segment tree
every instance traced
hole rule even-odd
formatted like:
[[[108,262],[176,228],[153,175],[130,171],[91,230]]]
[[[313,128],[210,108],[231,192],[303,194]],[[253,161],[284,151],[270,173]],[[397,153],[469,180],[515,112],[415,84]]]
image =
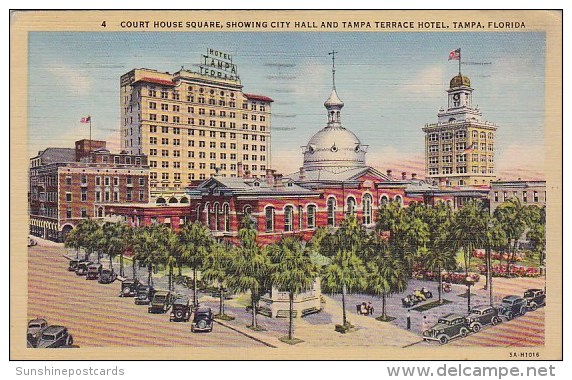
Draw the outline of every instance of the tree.
[[[294,295],[307,291],[311,288],[318,274],[316,267],[312,262],[307,251],[304,250],[303,244],[298,238],[290,236],[285,236],[277,243],[269,246],[268,249],[272,265],[272,283],[278,290],[288,292],[289,296],[289,324],[288,339],[293,340],[293,321]]]
[[[118,255],[122,255],[128,242],[125,238],[126,225],[120,223],[106,222],[101,227],[101,232],[96,235],[100,240],[98,245],[102,251],[108,255],[109,259],[109,266],[111,270],[113,267],[113,258]]]
[[[199,222],[185,224],[179,232],[179,253],[181,262],[189,266],[193,272],[193,306],[198,308],[197,283],[197,272],[203,266],[205,258],[213,242],[210,231],[206,226]]]
[[[499,205],[495,210],[493,214],[498,221],[500,226],[504,231],[507,239],[507,253],[508,253],[506,274],[508,278],[510,274],[510,265],[514,262],[518,246],[518,241],[524,233],[528,222],[529,222],[529,212],[527,208],[523,206],[519,199],[515,197]]]
[[[155,266],[162,261],[159,244],[160,237],[157,235],[161,232],[158,225],[150,225],[152,226],[147,226],[137,229],[134,238],[135,243],[133,246],[134,250],[134,254],[133,258],[143,264],[148,270],[148,277],[147,282],[149,286],[153,286],[152,274]]]
[[[486,278],[486,287],[489,291],[489,302],[490,306],[493,306],[493,277],[492,260],[491,255],[493,250],[501,253],[507,244],[507,238],[504,230],[497,219],[493,217],[488,217],[487,226],[485,236],[485,256]]]
[[[205,259],[205,269],[202,274],[203,278],[208,281],[216,281],[219,288],[219,316],[224,316],[225,314],[224,304],[225,290],[225,286],[230,274],[230,269],[231,263],[235,255],[235,248],[229,244],[215,243],[210,246],[208,254]]]
[[[75,250],[76,256],[76,260],[79,259],[79,251],[81,247],[81,237],[80,235],[81,231],[78,224],[78,227],[75,228],[67,234],[64,244],[65,248],[71,248]]]
[[[375,245],[375,254],[371,255],[367,263],[367,290],[382,297],[382,309],[381,320],[388,320],[386,312],[386,299],[396,293],[403,292],[407,286],[407,275],[403,264],[400,259],[394,256],[391,252],[386,241],[378,240]]]
[[[329,238],[324,238],[320,250],[326,256],[334,254],[331,258],[331,262],[326,268],[323,277],[325,287],[332,292],[341,291],[342,297],[342,315],[344,328],[348,328],[345,303],[345,297],[347,293],[364,288],[365,280],[365,268],[363,262],[357,254],[363,249],[366,238],[366,232],[353,215],[344,219],[337,231]]]
[[[174,290],[173,273],[174,268],[180,259],[180,252],[178,249],[178,237],[172,230],[172,229],[164,225],[160,225],[158,229],[159,244],[158,248],[166,268],[168,268],[168,286],[169,290]]]
[[[241,222],[241,227],[238,233],[241,244],[236,250],[236,254],[231,263],[230,268],[230,275],[228,279],[229,287],[237,291],[244,292],[250,291],[251,296],[252,316],[251,328],[257,329],[257,304],[262,294],[266,293],[270,286],[270,264],[266,250],[262,249],[257,243],[256,238],[256,229],[253,222],[249,217],[245,217]]]
[[[544,266],[546,246],[546,210],[545,206],[541,208],[534,205],[529,206],[528,232],[526,236],[532,245],[532,250],[538,257],[540,266]]]

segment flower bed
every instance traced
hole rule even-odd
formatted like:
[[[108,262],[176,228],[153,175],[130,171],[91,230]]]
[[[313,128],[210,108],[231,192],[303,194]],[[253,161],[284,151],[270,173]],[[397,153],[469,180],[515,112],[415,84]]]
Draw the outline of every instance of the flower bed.
[[[512,258],[509,254],[505,253],[501,254],[497,252],[493,251],[491,253],[491,259],[494,260],[503,260],[505,261]],[[481,249],[476,249],[474,250],[473,250],[471,255],[476,258],[485,260],[485,250]],[[517,252],[514,256],[514,261],[523,261],[525,257],[525,254],[521,252]]]
[[[466,284],[466,273],[451,272],[447,272],[442,275],[443,282],[449,282],[453,284]],[[413,272],[413,277],[417,279],[423,279],[431,281],[438,281],[439,273],[431,271],[426,271],[421,270]],[[468,273],[474,283],[480,281],[480,275],[476,273]]]
[[[538,268],[521,266],[517,265],[511,265],[508,274],[512,277],[537,277],[541,275],[541,274]],[[507,276],[507,265],[496,265],[492,267],[492,273],[493,277],[503,277]],[[486,266],[482,265],[478,267],[482,275],[486,274]]]

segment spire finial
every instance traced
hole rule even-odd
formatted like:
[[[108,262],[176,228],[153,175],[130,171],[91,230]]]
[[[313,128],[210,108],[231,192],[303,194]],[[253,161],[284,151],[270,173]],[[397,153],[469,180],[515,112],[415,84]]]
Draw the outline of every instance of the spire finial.
[[[332,79],[333,87],[334,91],[336,89],[335,82],[335,54],[339,53],[333,49],[332,52],[327,53],[330,55],[332,55]]]

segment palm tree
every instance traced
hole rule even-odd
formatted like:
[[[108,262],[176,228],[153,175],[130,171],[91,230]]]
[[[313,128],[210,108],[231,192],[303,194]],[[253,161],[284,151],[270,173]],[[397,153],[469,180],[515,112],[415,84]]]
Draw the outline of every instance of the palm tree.
[[[533,252],[537,254],[539,259],[539,264],[540,266],[544,265],[546,242],[546,210],[545,206],[541,208],[531,205],[529,208],[529,216],[527,238],[533,244]]]
[[[378,211],[376,226],[376,231],[381,235],[389,233],[387,239],[393,254],[400,258],[405,265],[409,277],[411,275],[413,264],[418,254],[417,249],[419,244],[425,243],[427,238],[427,230],[423,225],[422,221],[417,217],[413,218],[417,221],[412,224],[412,217],[404,207],[398,202],[394,201],[390,201],[381,205]]]
[[[158,242],[160,238],[158,235],[158,229],[156,224],[138,229],[135,237],[134,252],[133,258],[147,267],[148,273],[148,277],[147,282],[149,286],[153,286],[152,274],[155,266],[163,260],[160,254],[160,248]]]
[[[81,247],[81,237],[80,235],[81,231],[78,224],[78,226],[71,231],[66,235],[66,238],[64,244],[65,248],[71,248],[75,250],[76,254],[76,260],[79,259],[79,251]]]
[[[214,243],[210,247],[207,257],[205,259],[205,269],[202,274],[203,278],[208,281],[216,281],[219,287],[220,296],[219,303],[219,316],[225,316],[224,301],[225,286],[230,274],[230,265],[235,255],[235,251],[234,247],[228,244]]]
[[[110,222],[105,222],[101,228],[101,232],[97,236],[100,240],[98,244],[101,250],[107,254],[109,258],[109,263],[110,269],[112,269],[113,263],[113,258],[123,252],[127,242],[125,239],[124,232],[125,228],[123,224]]]
[[[250,291],[251,296],[252,314],[252,322],[251,327],[257,330],[257,304],[260,297],[263,294],[270,288],[269,283],[269,272],[270,264],[266,250],[262,249],[257,243],[256,238],[256,229],[253,222],[250,218],[244,217],[241,223],[242,227],[240,228],[238,233],[241,244],[236,251],[236,255],[233,259],[230,266],[230,275],[228,279],[229,287],[237,291],[244,292]]]
[[[343,328],[348,328],[345,303],[345,297],[348,292],[364,288],[365,272],[365,267],[358,253],[362,251],[366,237],[365,231],[354,216],[348,216],[341,224],[338,230],[329,238],[323,238],[320,250],[323,254],[327,256],[334,252],[330,263],[326,268],[323,278],[325,287],[332,292],[341,291],[342,297],[342,310]]]
[[[377,245],[377,253],[367,264],[367,288],[371,293],[382,296],[382,309],[381,320],[388,320],[386,312],[386,298],[393,294],[403,292],[407,286],[407,276],[405,272],[403,263],[397,258],[392,255],[390,250],[385,242],[380,241]]]
[[[189,266],[193,272],[193,306],[198,308],[197,285],[197,272],[202,266],[210,248],[213,242],[210,231],[206,226],[199,222],[195,222],[193,223],[185,224],[179,232],[179,253],[181,262]]]
[[[529,212],[527,208],[523,206],[519,199],[516,197],[504,202],[495,209],[493,216],[498,220],[501,227],[504,231],[508,240],[507,249],[508,254],[506,276],[510,276],[510,267],[515,258],[519,240],[524,233],[529,219]]]
[[[494,250],[500,253],[507,244],[507,238],[505,232],[497,219],[489,216],[486,229],[485,252],[486,282],[486,287],[489,291],[489,304],[493,307],[493,273],[491,256],[492,250]]]
[[[272,265],[272,274],[271,276],[273,284],[278,290],[289,292],[289,326],[288,339],[293,340],[293,322],[294,300],[294,294],[298,294],[309,290],[316,279],[318,273],[315,265],[313,264],[307,251],[305,251],[301,241],[297,237],[288,236],[282,238],[279,242],[268,247],[269,252]]]
[[[440,245],[432,249],[427,249],[423,256],[423,261],[426,268],[436,272],[439,278],[438,289],[438,301],[441,305],[442,301],[442,289],[443,287],[441,271],[443,270],[455,268],[456,263],[455,256],[455,252],[448,247],[444,245]]]

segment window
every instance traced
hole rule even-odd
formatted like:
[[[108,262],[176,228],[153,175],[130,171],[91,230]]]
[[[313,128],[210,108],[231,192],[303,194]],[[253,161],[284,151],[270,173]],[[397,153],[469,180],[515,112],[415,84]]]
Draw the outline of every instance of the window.
[[[526,203],[528,202],[528,196],[527,191],[523,191],[522,195],[523,197],[523,202]]]
[[[274,231],[274,219],[275,211],[274,207],[269,206],[265,208],[266,232],[270,232]]]
[[[72,217],[72,211],[71,209],[67,209],[66,212],[66,218],[71,219]]]
[[[363,223],[367,225],[371,224],[372,222],[372,198],[370,194],[365,194],[363,197],[362,201],[363,209]]]
[[[293,210],[294,210],[292,206],[286,206],[284,210],[284,230],[285,232],[289,232],[293,231]]]
[[[85,208],[81,208],[81,218],[86,218],[88,217],[87,213],[87,209]]]
[[[536,204],[539,200],[538,193],[537,191],[534,191],[533,195],[533,199]]]
[[[499,200],[499,196],[498,191],[495,191],[494,194],[494,198],[495,202],[498,202]]]
[[[355,198],[351,197],[348,197],[346,203],[347,209],[346,214],[351,216],[355,214],[356,203]]]
[[[66,202],[72,202],[72,194],[71,192],[67,192],[66,195]]]
[[[139,177],[139,186],[145,186],[145,178],[143,177]]]
[[[81,200],[82,202],[86,202],[87,200],[87,191],[86,189],[82,189],[81,192]]]
[[[403,205],[403,201],[401,196],[400,195],[396,195],[394,199],[395,199],[395,200],[399,205]]]
[[[428,141],[429,141],[433,142],[438,141],[438,134],[436,133],[430,133],[428,137]]]
[[[315,228],[315,220],[316,206],[314,205],[309,205],[307,208],[307,228]]]
[[[327,202],[327,208],[328,226],[333,227],[335,226],[335,218],[336,204],[336,200],[334,197],[330,197]]]
[[[303,229],[303,206],[299,205],[301,206],[298,206],[298,229],[301,230]],[[254,167],[253,170],[255,170]]]
[[[229,205],[227,204],[226,203],[223,207],[224,228],[225,233],[226,232],[230,232],[230,214]]]

